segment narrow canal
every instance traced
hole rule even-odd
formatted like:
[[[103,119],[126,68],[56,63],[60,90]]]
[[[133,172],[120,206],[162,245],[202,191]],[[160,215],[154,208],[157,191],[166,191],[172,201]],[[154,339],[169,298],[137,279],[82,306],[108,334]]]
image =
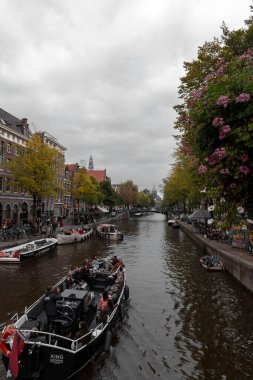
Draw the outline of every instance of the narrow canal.
[[[209,273],[200,267],[199,261],[202,251],[181,231],[168,226],[163,216],[158,214],[122,222],[119,226],[123,229],[125,237],[122,242],[105,242],[95,238],[75,246],[58,247],[54,253],[34,260],[18,267],[0,266],[0,296],[1,301],[0,320],[4,321],[16,311],[21,312],[25,306],[37,299],[45,289],[47,285],[56,283],[68,270],[78,266],[83,258],[95,255],[103,256],[115,254],[123,259],[127,268],[127,279],[130,290],[130,300],[127,307],[128,317],[119,327],[113,340],[113,345],[109,354],[102,354],[90,365],[75,378],[79,380],[134,380],[161,379],[182,380],[186,379],[241,380],[253,378],[253,331],[252,327],[253,315],[253,295],[248,292],[227,273]],[[0,379],[6,378],[1,364],[0,369]]]

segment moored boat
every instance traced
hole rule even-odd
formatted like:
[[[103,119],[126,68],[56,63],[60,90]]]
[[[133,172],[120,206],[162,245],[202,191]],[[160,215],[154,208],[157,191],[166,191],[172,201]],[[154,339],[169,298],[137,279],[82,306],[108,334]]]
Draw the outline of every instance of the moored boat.
[[[86,227],[78,230],[62,232],[62,233],[57,234],[56,238],[57,238],[59,246],[60,245],[77,243],[78,242],[82,242],[92,236],[93,230],[91,227]]]
[[[103,239],[114,240],[122,240],[123,238],[123,233],[117,229],[116,225],[112,224],[102,224],[98,226],[97,227],[97,233],[99,237]]]
[[[2,351],[2,357],[6,370],[17,374],[16,379],[21,380],[54,380],[58,379],[65,380],[70,379],[88,363],[101,347],[107,350],[110,342],[111,330],[118,318],[122,319],[124,314],[123,301],[129,297],[129,290],[126,284],[126,277],[125,272],[120,266],[117,273],[108,270],[108,260],[102,259],[97,259],[87,272],[83,272],[81,282],[80,279],[81,267],[72,272],[74,280],[77,273],[79,279],[66,288],[67,276],[60,280],[54,287],[53,294],[55,294],[56,312],[53,319],[47,318],[45,305],[48,301],[50,294],[45,294],[29,307],[25,309],[24,314],[20,317],[16,314],[11,321],[12,325],[7,325],[2,332],[0,347]],[[98,310],[101,300],[101,292],[105,292],[106,289],[111,296],[111,304],[109,308],[109,296],[108,305],[104,314],[98,314]],[[80,328],[80,321],[88,327],[84,335],[78,336],[78,328]],[[11,350],[7,340],[11,338],[13,342]],[[115,286],[118,290],[116,295],[114,290]]]
[[[15,246],[11,248],[3,249],[0,252],[0,263],[15,264],[24,262],[29,260],[35,257],[44,255],[53,249],[58,243],[57,239],[53,238],[44,238],[42,239],[35,240],[27,243]]]
[[[176,220],[174,219],[168,219],[167,223],[169,223],[167,224],[171,226],[176,223]]]
[[[224,271],[225,269],[223,264],[218,257],[214,256],[210,256],[206,255],[207,256],[203,256],[200,260],[201,265],[207,270],[212,271]]]

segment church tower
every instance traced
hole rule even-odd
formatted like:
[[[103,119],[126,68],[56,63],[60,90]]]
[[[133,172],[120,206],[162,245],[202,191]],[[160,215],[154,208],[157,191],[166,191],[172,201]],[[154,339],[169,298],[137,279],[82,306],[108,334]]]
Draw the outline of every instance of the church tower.
[[[94,170],[94,167],[92,155],[90,155],[89,164],[88,169],[90,170]]]

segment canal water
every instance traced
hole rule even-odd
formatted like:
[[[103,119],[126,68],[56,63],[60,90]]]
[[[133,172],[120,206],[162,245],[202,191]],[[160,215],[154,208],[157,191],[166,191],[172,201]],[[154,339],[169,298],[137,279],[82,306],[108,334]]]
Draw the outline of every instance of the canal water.
[[[199,259],[203,253],[182,231],[168,226],[163,215],[155,214],[118,223],[124,234],[124,240],[119,242],[101,241],[95,237],[88,241],[72,246],[60,246],[51,254],[26,263],[20,266],[0,266],[0,297],[1,301],[0,320],[5,321],[16,312],[20,312],[28,305],[38,298],[48,285],[56,283],[68,270],[77,267],[85,257],[116,255],[122,258],[127,267],[127,280],[130,290],[130,299],[126,306],[127,315],[123,323],[118,326],[115,332],[110,353],[102,354],[95,358],[94,362],[76,376],[76,380],[145,380],[149,379],[174,380],[194,379],[221,380],[241,380],[253,378],[253,296],[227,273],[208,273],[200,266]],[[1,364],[0,369],[0,379],[6,379]]]

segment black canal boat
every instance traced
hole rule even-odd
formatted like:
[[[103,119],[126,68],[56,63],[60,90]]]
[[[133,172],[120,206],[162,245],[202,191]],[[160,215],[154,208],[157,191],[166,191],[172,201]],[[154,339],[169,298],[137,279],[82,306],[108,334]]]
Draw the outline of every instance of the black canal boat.
[[[8,375],[12,375],[14,379],[23,380],[33,380],[38,379],[42,380],[71,379],[84,367],[101,348],[107,349],[110,342],[111,330],[118,318],[123,318],[123,301],[129,297],[129,290],[126,284],[125,270],[119,267],[116,272],[111,272],[108,268],[109,259],[97,259],[86,273],[83,280],[73,282],[70,286],[66,276],[54,286],[54,291],[57,295],[56,306],[56,313],[50,322],[45,310],[45,302],[46,296],[44,295],[33,304],[27,308],[22,316],[14,315],[10,323],[2,331],[0,346],[3,361]],[[103,292],[109,295],[110,307],[106,307],[106,311],[98,316],[99,303]],[[88,328],[86,335],[76,338],[79,322],[83,320]],[[72,274],[74,279],[76,274],[80,276],[81,271],[78,267]]]

